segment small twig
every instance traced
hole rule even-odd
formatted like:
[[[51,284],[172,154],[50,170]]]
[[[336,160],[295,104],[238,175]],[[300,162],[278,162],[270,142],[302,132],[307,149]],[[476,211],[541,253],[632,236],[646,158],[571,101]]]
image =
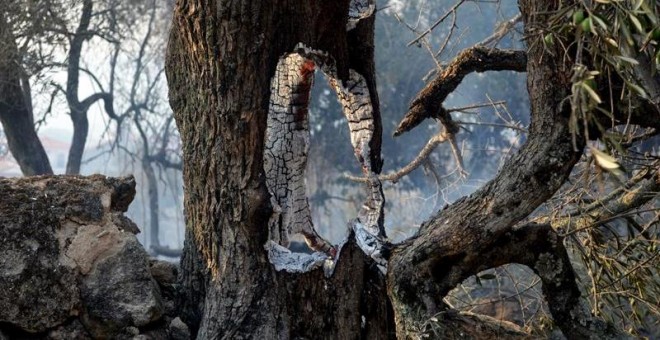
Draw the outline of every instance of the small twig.
[[[407,44],[407,46],[410,46],[416,43],[430,33],[439,25],[452,13],[456,11],[466,0],[460,0],[455,4],[440,18],[434,23],[425,31],[416,38]]]
[[[457,167],[459,174],[462,178],[466,178],[468,174],[463,165],[463,159],[462,154],[460,151],[456,142],[456,139],[454,134],[450,134],[448,139],[454,157],[457,165]]]
[[[382,181],[390,181],[394,183],[420,166],[423,162],[439,144],[444,142],[449,139],[446,133],[440,133],[435,135],[431,138],[420,152],[418,156],[407,165],[395,172],[385,175],[380,175],[379,178]],[[367,183],[369,178],[353,176],[349,174],[345,174],[345,177],[350,180],[362,183]]]
[[[470,113],[464,111],[480,108],[489,107],[499,105],[505,105],[506,101],[501,100],[503,101],[499,101],[484,103],[476,104],[460,107],[447,109],[446,111],[449,113],[455,112]]]
[[[523,15],[519,14],[514,17],[510,19],[499,24],[494,33],[476,45],[485,46],[494,42],[493,46],[496,46],[502,38],[508,34],[515,26],[519,22],[522,20],[522,16]]]
[[[527,129],[526,129],[514,124],[503,124],[497,123],[477,122],[455,121],[456,124],[463,125],[470,125],[487,126],[498,127],[507,128],[523,132],[524,133],[528,133]]]

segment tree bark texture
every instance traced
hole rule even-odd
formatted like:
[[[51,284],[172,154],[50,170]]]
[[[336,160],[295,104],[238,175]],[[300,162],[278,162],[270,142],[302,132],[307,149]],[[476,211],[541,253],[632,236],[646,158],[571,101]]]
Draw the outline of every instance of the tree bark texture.
[[[21,59],[5,9],[0,4],[0,120],[6,136],[10,152],[19,165],[23,174],[27,176],[53,173],[48,157],[35,130],[33,114],[31,107],[31,100],[29,91],[23,91],[28,84],[22,74]]]
[[[438,213],[422,225],[419,235],[396,247],[389,263],[388,280],[388,292],[394,307],[398,334],[415,334],[424,319],[445,309],[442,299],[451,289],[468,277],[484,269],[506,263],[489,263],[493,258],[492,251],[507,254],[508,262],[526,263],[542,278],[549,275],[554,281],[543,285],[555,321],[567,337],[577,339],[613,336],[612,331],[593,320],[581,306],[573,272],[563,250],[544,253],[542,244],[534,242],[525,248],[524,243],[503,242],[503,238],[510,238],[515,226],[555,193],[565,181],[582,153],[582,144],[575,151],[569,126],[571,107],[564,99],[570,94],[571,63],[568,59],[549,58],[539,40],[543,38],[538,30],[558,6],[557,2],[544,2],[529,0],[519,1],[528,40],[527,72],[531,111],[531,121],[528,138],[520,151],[506,162],[496,177],[470,196],[461,199]],[[545,255],[546,265],[525,261],[522,254],[515,253],[522,248],[527,256]],[[527,241],[532,242],[537,231],[527,231]],[[554,289],[561,287],[562,293]]]
[[[384,297],[385,281],[358,248],[349,244],[342,252],[333,276],[327,280],[320,270],[298,275],[276,272],[268,260],[264,247],[268,237],[268,220],[272,212],[269,194],[266,188],[263,168],[264,140],[270,93],[270,84],[280,57],[293,51],[298,43],[328,53],[333,58],[339,79],[346,80],[351,69],[362,73],[368,83],[378,124],[371,146],[371,163],[375,170],[380,170],[380,122],[373,69],[373,18],[361,21],[353,31],[346,32],[348,1],[295,1],[285,5],[275,1],[178,1],[170,38],[167,72],[170,88],[170,100],[183,141],[184,179],[186,188],[185,207],[187,222],[186,240],[182,264],[183,305],[186,309],[186,320],[200,339],[223,338],[381,338],[393,337],[391,306]]]

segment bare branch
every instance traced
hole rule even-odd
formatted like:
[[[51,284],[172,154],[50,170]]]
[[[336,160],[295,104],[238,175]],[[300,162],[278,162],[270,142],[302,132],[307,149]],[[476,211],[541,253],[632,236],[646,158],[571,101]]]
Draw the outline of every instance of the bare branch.
[[[377,176],[382,181],[390,181],[395,183],[403,177],[419,167],[426,160],[427,160],[432,151],[441,143],[445,142],[449,137],[444,133],[438,133],[431,138],[420,152],[410,163],[398,171],[385,175]],[[350,180],[362,183],[368,183],[369,178],[365,177],[357,177],[348,174],[344,176]]]
[[[416,43],[430,33],[439,25],[451,14],[456,12],[457,10],[466,0],[460,0],[455,4],[440,18],[429,27],[429,28],[416,38],[410,42],[409,42],[407,46],[411,46]]]
[[[499,105],[505,105],[507,101],[494,101],[496,102],[492,102],[476,104],[460,107],[447,109],[445,110],[449,113],[455,112],[468,113],[472,113],[468,111],[470,110],[480,108],[489,107]]]
[[[456,124],[461,125],[468,125],[487,126],[498,127],[511,129],[526,133],[527,131],[528,130],[516,124],[502,124],[498,123],[478,122],[456,121],[455,122]]]
[[[463,51],[448,65],[446,69],[424,88],[413,101],[409,109],[395,131],[393,136],[397,136],[414,128],[427,118],[437,118],[447,127],[450,133],[455,133],[459,130],[451,120],[451,116],[441,105],[446,97],[458,87],[465,76],[473,72],[497,71],[508,70],[520,72],[524,72],[527,64],[527,56],[525,51],[518,51],[493,49],[477,46]]]
[[[502,38],[508,34],[515,26],[518,23],[522,21],[522,16],[523,15],[519,14],[514,17],[504,22],[500,23],[493,34],[476,45],[481,46],[486,46],[493,43],[493,46],[496,46]]]

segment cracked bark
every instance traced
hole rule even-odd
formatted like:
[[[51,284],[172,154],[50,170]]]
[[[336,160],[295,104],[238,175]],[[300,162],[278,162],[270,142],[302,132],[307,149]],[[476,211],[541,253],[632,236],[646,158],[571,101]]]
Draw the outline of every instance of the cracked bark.
[[[305,174],[310,136],[308,118],[308,108],[315,67],[314,62],[306,59],[298,54],[293,53],[279,60],[275,74],[271,82],[271,92],[264,150],[264,168],[268,190],[273,198],[272,204],[275,211],[269,220],[269,239],[285,247],[289,246],[289,235],[301,233],[311,249],[322,251],[333,256],[336,251],[332,245],[318,235],[314,228],[305,188]]]
[[[382,256],[384,233],[384,197],[377,171],[380,171],[380,154],[372,152],[371,146],[374,145],[379,153],[381,128],[377,122],[377,97],[370,95],[375,91],[374,82],[349,66],[347,79],[341,79],[337,73],[335,57],[326,51],[315,49],[299,42],[291,53],[280,58],[271,85],[264,153],[264,166],[267,188],[272,197],[273,213],[269,220],[269,240],[265,247],[269,252],[269,260],[279,269],[296,272],[319,266],[320,258],[301,260],[299,255],[293,255],[276,245],[287,247],[290,234],[301,233],[311,249],[322,251],[334,258],[338,249],[320,237],[313,226],[305,188],[305,173],[309,141],[308,106],[315,69],[318,65],[328,78],[337,95],[348,124],[351,141],[355,155],[368,181],[366,180],[367,198],[355,219],[348,224],[356,234],[359,246],[384,268],[386,264]],[[357,28],[361,20],[369,21],[376,7],[371,1],[361,0],[349,3],[347,29],[349,33]],[[354,46],[364,46],[363,42],[355,41]],[[369,50],[362,48],[359,52],[369,54]],[[373,68],[368,68],[366,72],[373,72]]]
[[[322,271],[294,275],[275,271],[262,248],[268,237],[268,220],[273,211],[264,173],[264,137],[268,122],[270,85],[281,56],[292,52],[298,42],[333,56],[337,79],[348,81],[350,68],[363,75],[374,107],[374,132],[370,147],[370,164],[374,171],[380,171],[380,121],[373,69],[373,18],[361,20],[351,32],[345,32],[349,2],[344,0],[331,2],[305,1],[287,7],[270,1],[221,2],[178,1],[170,43],[167,71],[171,102],[183,142],[184,176],[186,191],[187,236],[182,263],[182,275],[184,319],[199,338],[290,338],[300,337],[391,338],[393,333],[389,303],[383,297],[385,282],[363,253],[353,245],[346,246],[337,262],[333,278],[325,279]]]
[[[546,18],[556,4],[531,1],[520,1],[526,33],[529,37],[527,70],[531,107],[531,121],[529,137],[519,153],[508,160],[495,178],[469,197],[461,199],[438,213],[422,225],[417,236],[399,246],[393,251],[388,276],[388,291],[394,307],[398,334],[415,334],[423,320],[445,309],[441,299],[461,278],[477,273],[472,266],[459,264],[479,263],[489,257],[482,257],[495,246],[491,241],[499,239],[512,230],[513,226],[554,194],[565,181],[582,153],[573,151],[568,121],[571,108],[563,102],[570,90],[570,65],[562,64],[560,60],[539,57],[545,53],[541,43],[532,41],[541,37],[533,29]],[[566,318],[565,314],[571,312],[562,306],[551,307],[557,325],[566,332],[572,332],[576,326],[577,319]],[[564,333],[570,338],[583,338],[587,334],[584,329],[577,333]],[[498,248],[500,252],[512,251],[511,247]],[[546,296],[552,304],[552,296]]]

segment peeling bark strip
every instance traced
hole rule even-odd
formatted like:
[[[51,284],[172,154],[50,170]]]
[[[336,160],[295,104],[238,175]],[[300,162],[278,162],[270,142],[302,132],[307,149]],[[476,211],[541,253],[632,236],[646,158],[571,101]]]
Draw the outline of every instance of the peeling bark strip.
[[[355,155],[361,166],[363,173],[368,177],[367,186],[367,200],[360,210],[358,220],[369,233],[379,238],[385,237],[383,222],[384,195],[382,191],[381,183],[371,164],[371,153],[370,144],[374,136],[375,127],[373,109],[371,98],[365,78],[354,70],[350,70],[349,79],[344,87],[336,78],[330,78],[330,82],[337,94],[344,114],[348,122],[351,140]],[[354,223],[354,230],[360,224]],[[360,234],[356,229],[356,236]],[[365,252],[369,253],[363,246]]]
[[[289,235],[299,233],[303,235],[310,248],[322,251],[332,256],[336,255],[335,250],[331,244],[319,236],[314,229],[305,188],[305,172],[309,148],[308,107],[315,66],[313,62],[293,53],[280,60],[271,83],[271,94],[265,141],[264,158],[264,167],[267,185],[272,197],[272,202],[275,212],[269,220],[269,239],[285,247],[289,245]]]
[[[342,106],[342,110],[348,122],[350,132],[351,142],[356,156],[362,167],[363,173],[367,175],[372,172],[369,157],[370,152],[369,147],[369,143],[373,136],[374,125],[373,116],[373,110],[368,90],[365,79],[354,70],[350,70],[349,79],[344,87],[336,78],[330,78],[330,83],[336,91],[339,101]]]
[[[302,233],[310,249],[322,251],[333,257],[337,251],[335,247],[318,235],[314,228],[305,188],[305,171],[309,147],[308,108],[315,67],[319,66],[329,78],[331,86],[335,89],[344,114],[347,119],[354,152],[363,172],[369,179],[367,183],[367,199],[360,210],[357,219],[348,224],[356,232],[358,242],[365,253],[385,267],[386,263],[381,254],[382,240],[385,236],[383,224],[384,197],[380,181],[371,164],[371,144],[376,130],[370,92],[365,78],[353,69],[349,69],[349,78],[344,85],[338,78],[334,61],[327,53],[311,49],[299,43],[292,53],[281,58],[271,82],[271,91],[264,152],[264,170],[274,212],[269,221],[269,241],[266,245],[273,263],[291,262],[290,255],[275,245],[288,247],[290,234]],[[316,268],[320,263],[316,260],[309,268]]]

